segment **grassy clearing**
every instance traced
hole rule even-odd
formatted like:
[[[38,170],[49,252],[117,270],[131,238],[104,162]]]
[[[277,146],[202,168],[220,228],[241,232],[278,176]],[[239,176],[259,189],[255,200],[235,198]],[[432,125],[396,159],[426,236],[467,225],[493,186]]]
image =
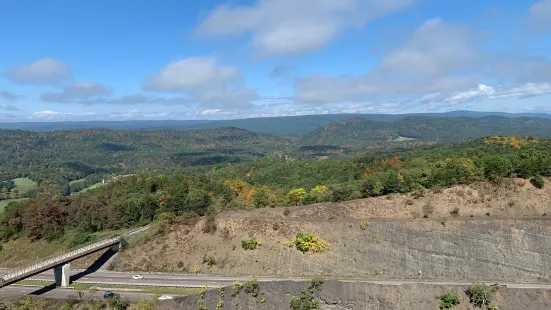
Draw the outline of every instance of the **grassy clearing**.
[[[415,140],[417,140],[413,138],[409,138],[400,136],[401,137],[399,137],[393,140],[397,142],[411,141]]]
[[[103,185],[103,183],[98,183],[94,184],[89,187],[85,188],[78,193],[81,193],[85,192],[91,190],[92,190],[99,187]]]
[[[83,179],[74,180],[69,182],[69,185],[73,185],[81,182],[85,182],[85,181],[84,177]]]
[[[87,291],[100,290],[109,290],[115,292],[122,292],[126,291],[139,292],[154,294],[166,294],[179,295],[181,296],[198,294],[201,290],[201,288],[166,287],[143,286],[125,285],[99,284],[72,283],[70,286],[77,290]],[[54,284],[55,282],[30,280],[24,280],[16,283],[19,285],[29,285],[42,287],[46,287]]]
[[[15,184],[15,189],[16,189],[22,194],[28,191],[37,187],[37,183],[27,178],[18,178],[13,180]]]
[[[2,213],[7,205],[11,202],[15,202],[27,200],[29,198],[21,198],[19,199],[13,199],[1,200],[0,203],[0,213]]]

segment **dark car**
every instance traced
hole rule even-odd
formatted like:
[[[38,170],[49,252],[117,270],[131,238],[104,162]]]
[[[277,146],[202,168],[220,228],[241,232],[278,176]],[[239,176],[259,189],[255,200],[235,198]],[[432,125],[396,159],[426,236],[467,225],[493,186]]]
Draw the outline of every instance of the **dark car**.
[[[115,293],[111,291],[104,291],[103,296],[105,298],[110,298],[115,296]]]

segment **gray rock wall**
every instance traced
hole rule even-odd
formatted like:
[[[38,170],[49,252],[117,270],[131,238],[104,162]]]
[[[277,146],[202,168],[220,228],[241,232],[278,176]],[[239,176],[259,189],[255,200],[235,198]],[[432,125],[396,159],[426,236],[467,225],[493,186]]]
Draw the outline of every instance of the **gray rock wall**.
[[[469,304],[468,297],[464,294],[465,286],[419,285],[409,285],[391,286],[362,283],[331,281],[326,281],[321,292],[318,296],[321,303],[321,309],[330,310],[386,310],[393,309],[424,310],[439,309],[439,302],[435,297],[446,292],[456,292],[460,297],[462,301],[454,310],[460,310],[475,309]],[[220,300],[224,301],[221,309],[230,310],[244,309],[257,310],[268,310],[289,309],[289,301],[292,297],[300,294],[301,289],[306,286],[308,282],[299,282],[287,281],[277,282],[261,283],[259,296],[255,298],[242,291],[237,297],[231,297],[231,288],[224,289],[224,297],[220,298],[219,292],[215,290],[207,292],[203,300],[203,305],[210,310],[215,310]],[[501,288],[495,294],[493,305],[497,306],[502,310],[538,310],[551,309],[551,295],[549,291],[539,290]],[[198,296],[189,296],[180,299],[159,304],[157,310],[170,310],[199,309]]]

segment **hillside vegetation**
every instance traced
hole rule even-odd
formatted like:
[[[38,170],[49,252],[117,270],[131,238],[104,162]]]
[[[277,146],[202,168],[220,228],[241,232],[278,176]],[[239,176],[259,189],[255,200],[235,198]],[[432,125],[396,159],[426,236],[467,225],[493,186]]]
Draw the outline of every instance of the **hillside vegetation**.
[[[410,146],[422,145],[427,142],[438,143],[449,143],[492,135],[512,135],[546,137],[551,136],[551,120],[532,118],[508,118],[497,116],[489,116],[478,118],[459,117],[455,118],[436,118],[420,116],[411,116],[391,122],[376,121],[363,118],[355,118],[343,120],[339,122],[326,125],[305,135],[300,142],[307,145],[350,145],[354,147],[371,143],[378,143],[381,147],[383,142],[394,141],[400,137],[411,138],[419,141],[410,143]]]
[[[194,130],[147,130],[135,131],[96,129],[88,129],[69,131],[35,132],[16,130],[0,130],[0,199],[51,197],[57,194],[67,196],[117,175],[139,174],[150,175],[176,172],[195,175],[208,169],[213,170],[239,165],[261,166],[270,160],[327,159],[340,159],[372,154],[395,152],[418,147],[453,143],[479,137],[494,135],[517,135],[544,137],[551,135],[551,120],[534,118],[509,118],[497,116],[478,118],[434,118],[423,116],[394,117],[378,116],[375,121],[364,118],[342,119],[345,115],[335,116],[314,116],[299,118],[289,118],[288,122],[305,121],[295,126],[310,126],[309,119],[324,122],[334,119],[340,122],[328,124],[301,137],[292,139],[257,133],[234,127]],[[27,178],[37,183],[39,187],[11,193],[10,182],[17,178]],[[240,120],[255,123],[260,119]],[[204,124],[200,122],[193,124],[198,126]]]
[[[416,192],[431,188],[440,188],[483,180],[498,181],[502,178],[514,176],[529,180],[533,185],[540,188],[545,186],[544,176],[551,176],[551,140],[516,137],[489,137],[451,146],[446,146],[387,155],[376,155],[345,159],[291,161],[268,159],[202,171],[198,169],[185,175],[179,173],[151,176],[130,176],[81,194],[72,196],[56,196],[43,199],[38,198],[10,204],[6,208],[0,220],[0,238],[8,240],[25,236],[33,240],[45,239],[52,241],[62,237],[67,232],[76,230],[91,232],[142,225],[153,220],[187,214],[203,215],[217,211],[229,209],[257,208],[309,204],[319,202],[336,202],[397,193]]]

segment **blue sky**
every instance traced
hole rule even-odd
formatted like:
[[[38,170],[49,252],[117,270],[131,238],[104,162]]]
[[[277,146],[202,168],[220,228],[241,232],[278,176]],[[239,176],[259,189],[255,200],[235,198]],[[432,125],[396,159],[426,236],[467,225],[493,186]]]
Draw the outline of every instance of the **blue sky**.
[[[156,119],[214,119],[330,113],[400,113],[465,109],[483,111],[530,112],[551,112],[551,0],[470,0],[458,1],[436,0],[288,0],[118,1],[21,0],[1,2],[0,7],[0,121],[105,120]]]

